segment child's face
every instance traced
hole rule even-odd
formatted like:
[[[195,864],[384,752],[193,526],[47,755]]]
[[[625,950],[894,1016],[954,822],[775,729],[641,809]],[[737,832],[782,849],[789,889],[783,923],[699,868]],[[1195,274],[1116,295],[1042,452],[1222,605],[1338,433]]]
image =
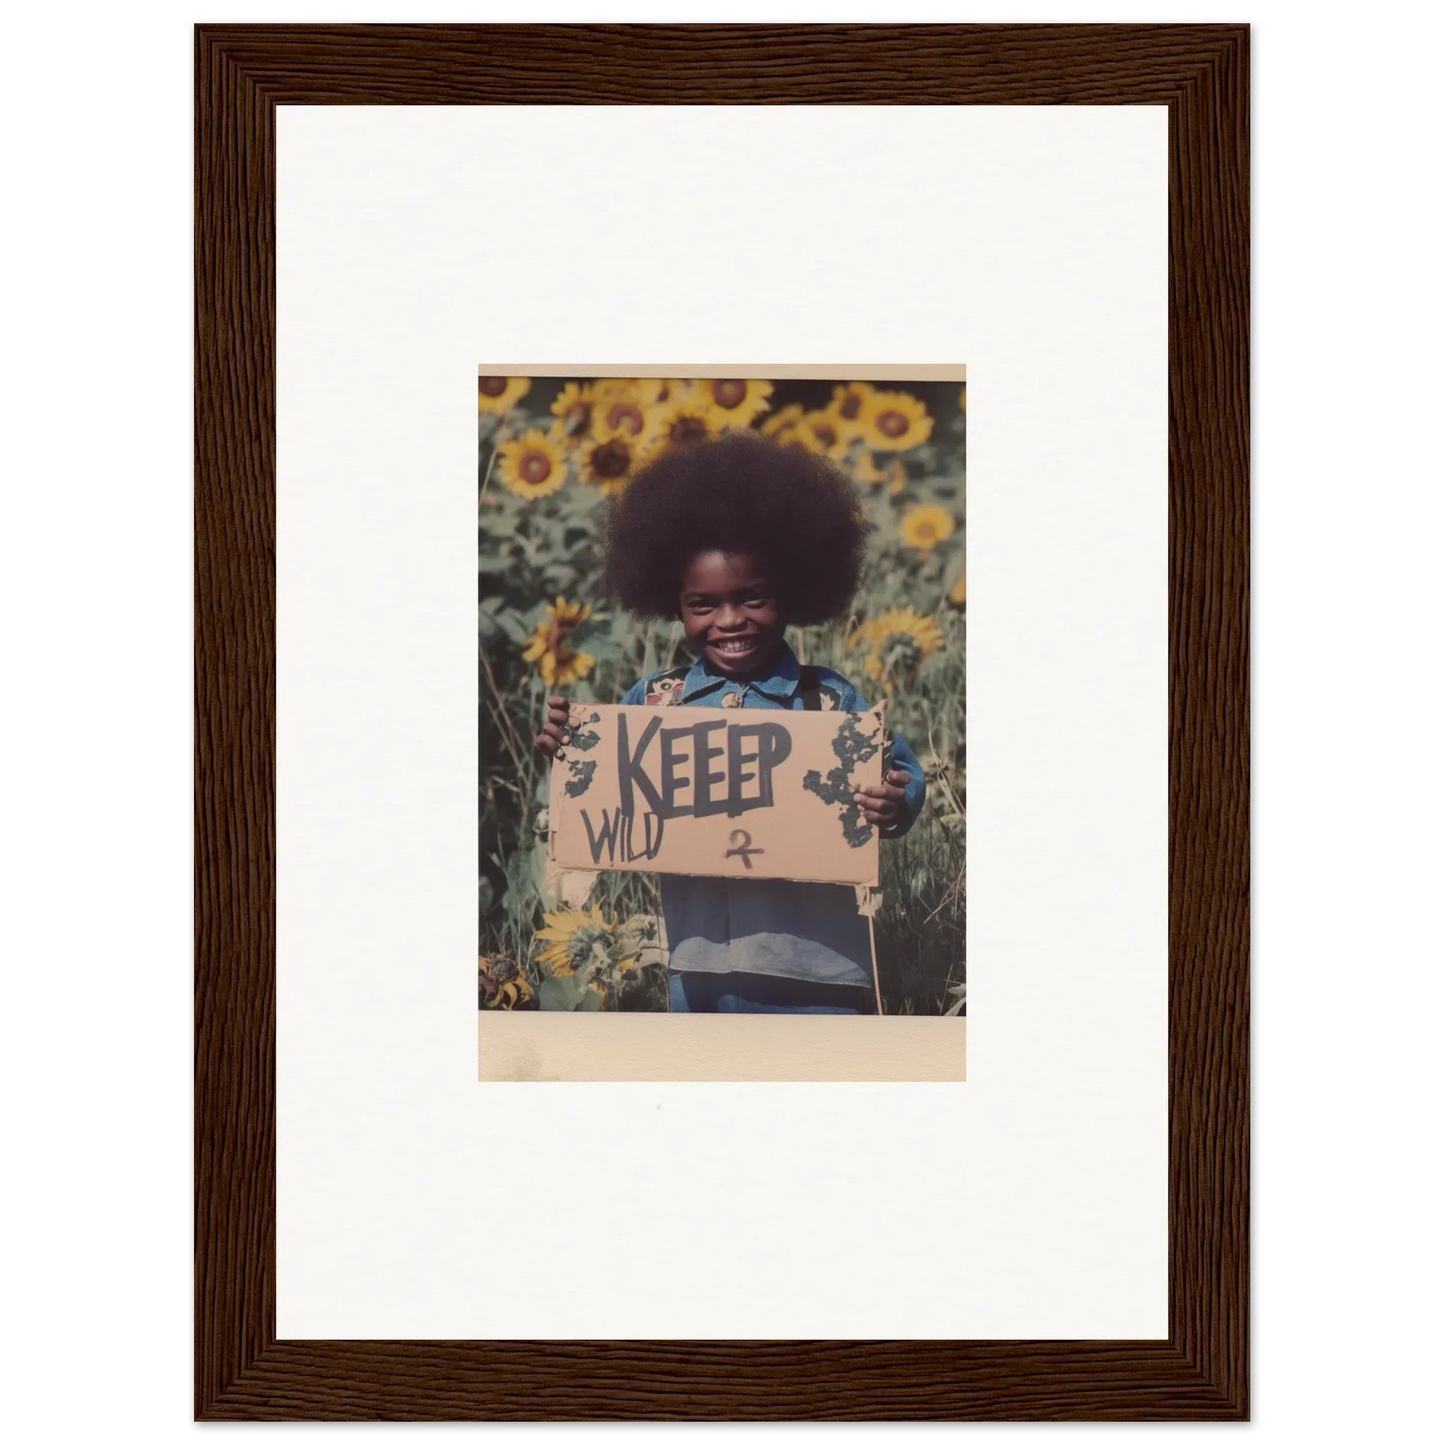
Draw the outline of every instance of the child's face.
[[[782,650],[785,624],[768,580],[754,555],[714,552],[700,553],[690,564],[683,578],[679,607],[687,637],[718,671],[728,676],[749,676],[769,669]]]

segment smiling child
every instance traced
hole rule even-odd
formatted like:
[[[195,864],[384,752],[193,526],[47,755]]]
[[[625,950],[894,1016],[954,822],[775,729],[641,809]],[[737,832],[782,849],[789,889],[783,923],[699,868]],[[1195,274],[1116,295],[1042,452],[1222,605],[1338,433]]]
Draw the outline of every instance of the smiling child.
[[[859,580],[865,529],[850,480],[825,459],[796,444],[780,445],[748,431],[670,449],[643,470],[612,505],[608,520],[606,573],[609,590],[638,618],[679,618],[698,661],[641,679],[620,700],[630,705],[865,711],[869,705],[848,680],[829,668],[801,666],[785,639],[785,629],[845,616]],[[794,881],[662,875],[660,884],[669,955],[670,1008],[681,1011],[875,1013],[870,929],[851,886]],[[924,804],[922,769],[906,743],[894,736],[884,782],[857,795],[864,816],[886,840],[909,830]],[[536,748],[554,757],[567,725],[567,699],[553,696]]]

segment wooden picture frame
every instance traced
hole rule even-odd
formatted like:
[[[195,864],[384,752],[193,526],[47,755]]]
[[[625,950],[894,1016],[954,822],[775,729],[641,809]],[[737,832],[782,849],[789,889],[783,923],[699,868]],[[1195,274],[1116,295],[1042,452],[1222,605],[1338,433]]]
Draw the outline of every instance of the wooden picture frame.
[[[1238,1419],[1248,1418],[1248,28],[1244,26],[199,26],[195,29],[195,1412],[198,1419]],[[1168,106],[1170,146],[1169,691],[1170,1337],[1163,1341],[278,1341],[275,1331],[275,112],[278,105],[867,103]]]

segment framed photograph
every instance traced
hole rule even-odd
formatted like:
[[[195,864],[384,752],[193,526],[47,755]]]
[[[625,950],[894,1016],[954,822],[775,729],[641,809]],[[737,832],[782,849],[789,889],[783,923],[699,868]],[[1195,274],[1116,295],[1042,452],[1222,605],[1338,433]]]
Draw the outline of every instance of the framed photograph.
[[[197,1419],[1239,1419],[1248,1417],[1248,27],[1236,26],[199,26],[196,30],[196,1409]]]

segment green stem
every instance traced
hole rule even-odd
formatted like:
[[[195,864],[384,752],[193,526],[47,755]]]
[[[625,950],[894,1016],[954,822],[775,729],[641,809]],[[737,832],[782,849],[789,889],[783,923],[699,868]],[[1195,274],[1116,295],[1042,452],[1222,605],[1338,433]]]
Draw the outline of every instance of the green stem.
[[[486,494],[494,468],[498,452],[498,448],[494,441],[488,461],[487,467],[479,493],[479,502]]]

